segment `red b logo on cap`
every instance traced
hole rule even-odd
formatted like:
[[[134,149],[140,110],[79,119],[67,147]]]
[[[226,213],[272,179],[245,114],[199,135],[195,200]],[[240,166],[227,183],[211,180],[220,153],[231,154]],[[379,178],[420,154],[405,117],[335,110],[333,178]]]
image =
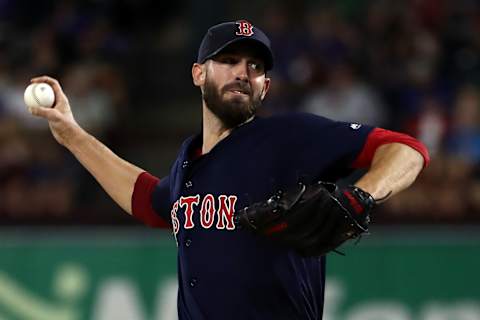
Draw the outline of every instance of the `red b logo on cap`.
[[[236,32],[236,35],[239,36],[252,36],[253,34],[253,25],[249,22],[245,20],[244,20],[236,22],[237,26],[238,24],[239,31]]]

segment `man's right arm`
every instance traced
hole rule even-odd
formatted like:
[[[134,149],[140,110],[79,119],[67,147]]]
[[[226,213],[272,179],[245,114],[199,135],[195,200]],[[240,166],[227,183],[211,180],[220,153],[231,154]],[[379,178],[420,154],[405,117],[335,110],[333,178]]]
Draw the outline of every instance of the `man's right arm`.
[[[107,147],[80,127],[74,119],[68,100],[57,80],[46,76],[36,78],[32,79],[32,82],[45,82],[51,85],[55,93],[55,105],[51,108],[45,108],[41,107],[28,109],[31,114],[47,119],[52,133],[56,140],[61,144],[66,147],[93,176],[118,205],[128,213],[132,215],[132,196],[138,176],[145,171],[122,159],[115,154]]]
[[[65,145],[86,169],[94,176],[97,181],[116,203],[129,214],[132,214],[132,205],[131,201],[135,183],[138,177],[144,170],[120,158],[107,147],[95,138],[80,128]]]

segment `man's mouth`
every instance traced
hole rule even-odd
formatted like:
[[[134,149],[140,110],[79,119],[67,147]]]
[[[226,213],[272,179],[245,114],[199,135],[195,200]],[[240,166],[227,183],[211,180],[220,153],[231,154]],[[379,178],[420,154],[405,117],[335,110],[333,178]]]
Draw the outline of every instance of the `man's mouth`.
[[[230,92],[236,95],[242,95],[249,96],[251,95],[251,91],[249,87],[246,85],[242,86],[244,85],[234,84],[236,85],[230,85],[225,88],[226,92]]]
[[[245,91],[239,90],[228,90],[231,92],[236,94],[249,95],[249,93]]]

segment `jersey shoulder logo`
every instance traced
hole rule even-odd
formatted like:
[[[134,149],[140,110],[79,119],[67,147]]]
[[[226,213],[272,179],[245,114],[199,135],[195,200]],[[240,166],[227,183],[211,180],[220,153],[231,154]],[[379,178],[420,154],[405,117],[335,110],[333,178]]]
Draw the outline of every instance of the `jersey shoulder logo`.
[[[354,130],[358,130],[362,125],[357,123],[351,123],[350,126],[350,128]]]
[[[237,21],[236,23],[238,27],[238,31],[236,33],[237,36],[247,36],[249,37],[253,35],[254,34],[253,29],[253,25],[249,22],[245,20],[240,20],[242,21]]]

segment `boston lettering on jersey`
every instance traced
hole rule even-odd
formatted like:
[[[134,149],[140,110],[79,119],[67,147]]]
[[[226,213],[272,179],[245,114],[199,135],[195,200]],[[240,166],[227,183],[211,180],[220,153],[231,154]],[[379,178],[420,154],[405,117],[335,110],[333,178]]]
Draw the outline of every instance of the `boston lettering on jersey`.
[[[184,207],[184,218],[183,229],[191,229],[195,227],[193,215],[199,215],[200,226],[205,229],[209,229],[215,225],[215,228],[219,230],[234,230],[235,226],[233,220],[237,196],[231,196],[221,195],[215,198],[212,194],[208,194],[203,197],[197,194],[198,195],[182,197],[173,203],[171,214],[172,227],[175,239],[181,226],[177,214],[179,207]]]

